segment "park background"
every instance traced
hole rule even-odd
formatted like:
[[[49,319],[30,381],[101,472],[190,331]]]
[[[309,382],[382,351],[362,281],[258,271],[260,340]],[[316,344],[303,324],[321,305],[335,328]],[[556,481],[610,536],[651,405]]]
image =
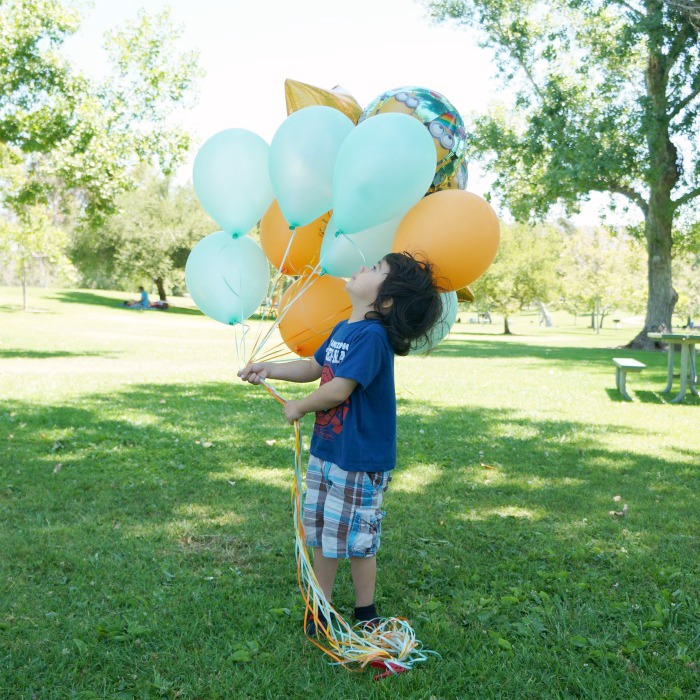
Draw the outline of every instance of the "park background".
[[[698,8],[694,2],[643,2],[579,26],[624,44],[622,55],[565,43],[564,21],[532,10],[543,25],[556,20],[556,30],[538,36],[527,6],[499,5],[511,20],[506,45],[521,50],[514,63],[537,69],[522,78],[496,37],[478,47],[497,17],[476,10],[470,28],[432,23],[417,3],[357,4],[346,16],[313,4],[302,22],[278,12],[269,24],[236,2],[227,11],[204,3],[196,21],[154,2],[141,14],[136,3],[78,5],[89,31],[81,40],[71,3],[25,0],[0,5],[3,77],[0,118],[2,205],[0,236],[0,503],[5,554],[0,565],[0,696],[9,698],[294,697],[527,697],[691,697],[698,687],[698,398],[671,407],[661,393],[667,359],[652,344],[621,350],[663,317],[667,326],[688,326],[700,309],[697,182]],[[460,306],[460,322],[430,356],[397,360],[400,450],[382,553],[381,608],[410,618],[425,646],[441,654],[414,672],[381,684],[333,667],[302,638],[288,494],[292,477],[290,430],[266,393],[236,383],[237,358],[229,329],[202,316],[184,294],[182,267],[194,242],[216,229],[195,200],[187,172],[198,145],[214,131],[232,126],[248,127],[269,139],[284,118],[283,81],[287,76],[328,88],[340,82],[364,104],[387,88],[416,83],[442,91],[463,111],[471,138],[469,189],[492,200],[502,222],[502,243],[495,264],[472,287],[477,301]],[[659,315],[650,306],[648,261],[654,230],[635,193],[650,203],[659,179],[646,114],[643,27],[630,28],[637,13],[659,20],[669,32],[659,54],[678,60],[668,70],[667,134],[677,150],[667,277],[679,298]],[[622,402],[614,387],[613,355],[641,358],[648,368],[629,383],[635,402]],[[172,303],[168,313],[130,311],[120,306],[140,283]],[[114,64],[98,56],[102,31],[121,26],[110,41]],[[577,168],[568,158],[587,141],[607,141],[611,152],[583,150]],[[611,85],[575,81],[592,62]],[[595,163],[619,180],[601,197]],[[201,57],[216,50],[214,82],[207,82]],[[232,27],[258,41],[253,47],[225,31]],[[462,3],[429,3],[449,16]],[[581,7],[561,2],[566,20]],[[339,606],[351,591],[347,579],[338,593]],[[625,107],[605,102],[616,90]],[[190,111],[199,85],[200,112]],[[584,2],[590,17],[602,9]],[[363,74],[351,71],[369,57]]]

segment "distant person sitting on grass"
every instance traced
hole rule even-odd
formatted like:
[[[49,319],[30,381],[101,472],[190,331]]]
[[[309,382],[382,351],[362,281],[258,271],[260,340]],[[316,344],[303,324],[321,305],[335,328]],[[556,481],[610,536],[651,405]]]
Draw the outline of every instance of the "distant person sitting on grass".
[[[149,297],[143,286],[139,286],[140,298],[138,301],[128,301],[124,302],[124,306],[129,308],[142,309],[150,309],[150,304]]]

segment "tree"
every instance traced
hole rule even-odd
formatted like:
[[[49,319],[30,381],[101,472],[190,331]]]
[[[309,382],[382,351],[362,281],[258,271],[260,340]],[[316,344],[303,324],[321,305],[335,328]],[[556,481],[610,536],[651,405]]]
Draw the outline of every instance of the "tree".
[[[75,240],[71,250],[71,257],[86,281],[112,287],[134,286],[150,280],[156,285],[160,299],[166,301],[166,288],[181,280],[188,254],[195,243],[216,227],[198,204],[192,186],[174,186],[170,178],[163,178],[149,172],[141,172],[139,187],[121,194],[116,199],[116,210],[99,230],[84,227]]]
[[[117,195],[133,185],[133,169],[138,163],[156,160],[164,172],[170,172],[181,162],[189,147],[188,135],[168,122],[174,108],[185,105],[199,75],[195,54],[178,51],[177,43],[182,30],[172,25],[167,10],[151,17],[141,11],[136,20],[108,35],[107,48],[112,65],[108,80],[95,84],[79,74],[61,54],[62,42],[79,28],[80,17],[68,2],[57,0],[11,0],[0,3],[0,168],[8,164],[22,164],[24,176],[9,184],[1,174],[3,204],[19,213],[25,205],[50,204],[55,217],[74,208],[85,223],[97,227],[112,209]]]
[[[493,263],[482,277],[471,286],[479,304],[484,304],[504,316],[504,334],[511,334],[509,319],[514,313],[535,302],[546,303],[556,292],[558,285],[556,270],[558,241],[559,233],[551,227],[534,227],[522,224],[504,224],[501,229],[501,239],[498,252]]]
[[[514,109],[495,111],[476,120],[471,145],[473,155],[484,158],[487,167],[495,173],[495,190],[517,218],[542,217],[558,202],[573,212],[593,191],[618,196],[642,213],[647,251],[648,296],[644,330],[630,343],[634,347],[654,347],[646,333],[663,325],[670,328],[673,310],[678,297],[672,285],[672,255],[674,238],[697,210],[700,193],[700,153],[696,136],[700,128],[700,61],[696,0],[553,0],[429,0],[432,16],[440,21],[451,19],[481,28],[484,45],[493,48],[503,79],[518,88]]]
[[[604,228],[569,230],[564,238],[559,269],[562,278],[563,296],[566,306],[575,313],[582,308],[591,312],[591,327],[598,333],[605,317],[616,308],[635,312],[643,308],[638,281],[642,273],[640,250],[637,241],[627,236],[613,236]]]
[[[12,222],[0,220],[0,259],[14,267],[22,285],[23,295],[23,309],[28,310],[28,275],[34,262],[42,259],[55,266],[68,267],[70,264],[64,252],[68,242],[68,235],[65,230],[53,224],[50,212],[43,207],[36,206],[23,209],[21,217]]]

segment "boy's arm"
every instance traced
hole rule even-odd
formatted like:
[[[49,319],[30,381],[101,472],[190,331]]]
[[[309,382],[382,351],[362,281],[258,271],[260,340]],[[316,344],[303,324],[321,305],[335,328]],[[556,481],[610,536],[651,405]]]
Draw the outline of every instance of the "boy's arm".
[[[327,410],[343,403],[355,389],[358,383],[354,380],[342,377],[335,377],[307,396],[299,400],[288,400],[284,407],[285,416],[290,423],[301,418],[308,413]]]
[[[237,373],[240,378],[253,384],[257,384],[266,379],[277,379],[301,383],[310,382],[320,378],[323,368],[312,358],[281,363],[275,362],[262,362],[250,364]]]

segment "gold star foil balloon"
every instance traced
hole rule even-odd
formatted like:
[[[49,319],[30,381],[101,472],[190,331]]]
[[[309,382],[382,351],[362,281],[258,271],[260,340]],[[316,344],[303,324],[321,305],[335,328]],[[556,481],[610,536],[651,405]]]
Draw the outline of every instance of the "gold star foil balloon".
[[[327,106],[338,110],[344,114],[356,125],[362,112],[362,108],[352,96],[342,87],[336,86],[331,91],[294,80],[288,79],[285,82],[285,92],[287,111],[288,115],[309,106]]]

